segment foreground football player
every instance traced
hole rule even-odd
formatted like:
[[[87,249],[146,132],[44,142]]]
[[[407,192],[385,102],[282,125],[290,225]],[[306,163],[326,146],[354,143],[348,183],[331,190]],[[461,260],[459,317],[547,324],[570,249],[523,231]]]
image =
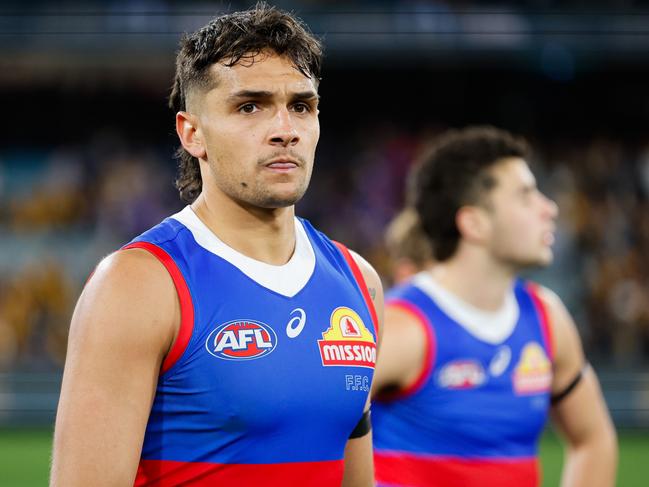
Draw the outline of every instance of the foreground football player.
[[[376,358],[382,295],[379,277],[366,262],[295,216],[294,205],[307,190],[319,136],[318,93],[321,57],[321,44],[293,16],[262,4],[251,10],[222,16],[182,40],[170,104],[176,114],[176,129],[181,142],[178,190],[188,205],[101,262],[83,291],[73,317],[55,433],[51,484],[58,486],[146,485],[339,486],[367,487],[374,484],[367,400]]]

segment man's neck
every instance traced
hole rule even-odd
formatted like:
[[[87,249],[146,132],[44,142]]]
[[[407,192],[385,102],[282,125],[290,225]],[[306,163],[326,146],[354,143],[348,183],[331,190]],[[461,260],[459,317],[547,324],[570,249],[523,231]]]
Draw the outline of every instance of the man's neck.
[[[296,240],[294,218],[294,206],[274,209],[257,208],[240,204],[223,195],[212,195],[207,197],[203,192],[191,206],[198,217],[220,240],[235,250],[253,259],[273,265],[282,265],[287,263],[293,255]]]
[[[515,276],[513,271],[506,269],[501,265],[481,255],[463,255],[454,257],[445,262],[434,265],[430,271],[435,280],[443,287],[474,307],[487,311],[497,311],[504,305],[507,293],[511,290]]]

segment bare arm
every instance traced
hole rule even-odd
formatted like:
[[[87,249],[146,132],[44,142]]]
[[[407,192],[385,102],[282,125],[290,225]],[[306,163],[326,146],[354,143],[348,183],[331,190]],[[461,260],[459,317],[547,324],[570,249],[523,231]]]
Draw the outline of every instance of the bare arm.
[[[345,448],[344,457],[344,475],[342,487],[374,487],[373,449],[372,451],[372,433],[370,432],[362,437],[348,440]]]
[[[61,394],[57,414],[54,441],[51,486],[74,486],[133,485],[141,450],[145,429],[154,395],[161,363],[173,340],[180,318],[179,304],[173,283],[167,272],[154,256],[143,250],[125,250],[111,255],[100,264],[81,295],[72,319]]]
[[[385,323],[383,329],[383,340],[380,353],[378,357],[372,388],[372,395],[375,396],[387,387],[394,387],[398,389],[404,389],[415,381],[423,369],[426,351],[426,345],[427,341],[425,332],[418,320],[413,314],[399,307],[387,306],[385,310]]]
[[[566,455],[562,478],[562,487],[610,487],[615,485],[615,479],[617,463],[617,441],[615,432],[594,371],[588,365],[581,380],[573,390],[552,408],[552,417],[566,441]],[[560,299],[548,290],[543,290],[541,296],[547,307],[553,334],[555,350],[554,374],[552,394],[560,393],[570,384],[584,366],[585,360],[581,344],[574,322]]]
[[[345,469],[342,487],[369,487],[374,486],[374,478],[372,440],[371,431],[362,437],[347,440],[344,457]],[[381,281],[377,273],[370,264],[357,254],[351,252],[362,273],[377,314],[379,325],[379,334],[377,347],[382,346],[383,320],[383,291]],[[365,409],[369,410],[370,402],[369,393]]]

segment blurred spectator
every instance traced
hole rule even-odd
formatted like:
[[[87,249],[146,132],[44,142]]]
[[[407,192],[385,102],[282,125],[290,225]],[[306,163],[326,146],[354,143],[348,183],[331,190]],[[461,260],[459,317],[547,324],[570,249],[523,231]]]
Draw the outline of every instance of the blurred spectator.
[[[47,368],[62,363],[71,310],[84,281],[102,255],[118,248],[139,232],[182,206],[174,190],[171,156],[152,147],[130,147],[118,136],[102,133],[84,146],[56,148],[36,155],[27,151],[6,151],[19,156],[0,156],[0,339],[0,368]],[[536,140],[537,154],[536,169],[542,189],[553,197],[560,207],[554,265],[534,277],[558,290],[579,322],[584,341],[591,356],[610,356],[621,364],[649,359],[649,242],[649,141],[632,150],[629,142],[610,138],[594,138],[583,143]],[[310,194],[299,206],[299,213],[370,259],[389,282],[390,260],[383,238],[388,223],[403,206],[404,180],[411,163],[442,127],[412,133],[378,121],[375,127],[366,127],[346,137],[344,151],[334,149],[341,138],[322,139]],[[43,243],[38,251],[29,246],[35,241]],[[346,160],[335,159],[343,152],[348,156]]]
[[[61,366],[65,355],[68,325],[73,297],[72,287],[68,281],[63,269],[56,262],[49,261],[40,263],[34,263],[12,278],[4,287],[0,300],[0,347],[3,356],[0,367],[7,368],[14,363],[28,369],[50,368],[54,365]]]

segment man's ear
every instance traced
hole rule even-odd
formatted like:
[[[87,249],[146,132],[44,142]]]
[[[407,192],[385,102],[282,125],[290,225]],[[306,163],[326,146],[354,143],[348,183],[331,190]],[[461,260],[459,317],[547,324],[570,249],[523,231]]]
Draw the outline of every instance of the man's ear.
[[[183,147],[183,148],[193,156],[199,159],[206,159],[206,150],[201,130],[198,124],[198,118],[190,113],[182,111],[179,111],[176,115],[176,131]]]
[[[481,243],[488,239],[491,231],[491,224],[486,210],[479,206],[468,205],[460,208],[456,215],[456,225],[462,237],[469,242],[474,243]]]

